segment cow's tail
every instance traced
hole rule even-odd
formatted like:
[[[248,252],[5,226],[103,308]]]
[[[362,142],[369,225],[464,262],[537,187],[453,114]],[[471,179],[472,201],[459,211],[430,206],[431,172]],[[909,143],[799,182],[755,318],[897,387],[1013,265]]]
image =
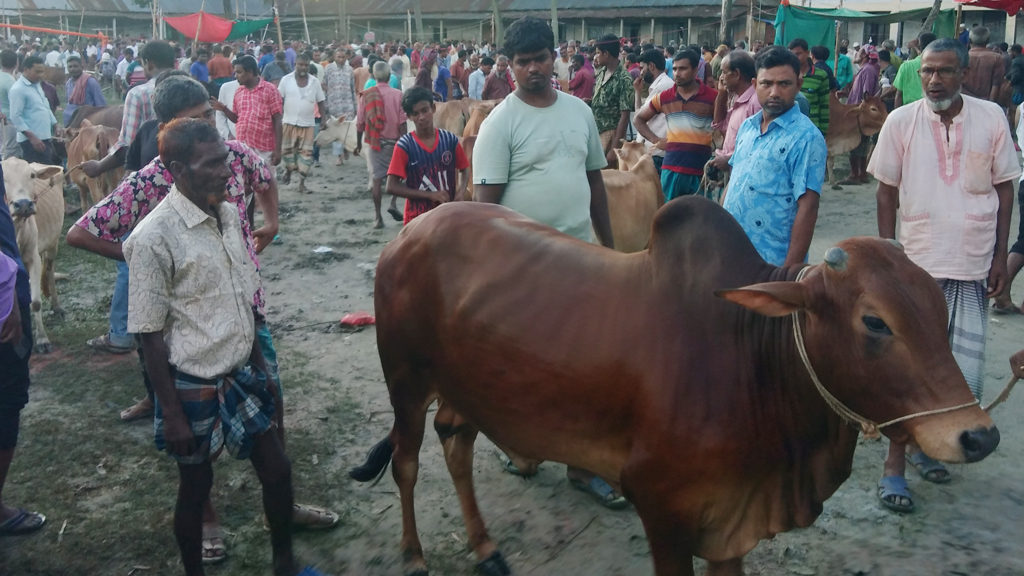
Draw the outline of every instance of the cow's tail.
[[[363,483],[373,481],[375,485],[383,476],[392,458],[394,447],[389,436],[385,438],[378,443],[370,450],[364,463],[360,466],[353,468],[349,471],[349,476],[356,481]]]

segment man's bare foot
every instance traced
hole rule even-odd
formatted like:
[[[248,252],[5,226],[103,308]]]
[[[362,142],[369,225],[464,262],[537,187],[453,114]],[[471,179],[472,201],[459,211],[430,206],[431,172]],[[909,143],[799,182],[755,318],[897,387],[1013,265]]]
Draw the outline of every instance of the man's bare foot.
[[[383,217],[377,216],[375,220],[373,228],[376,229],[383,229],[384,227],[384,222],[382,218]]]
[[[281,183],[284,184],[289,184],[291,179],[291,171],[287,170],[285,170],[285,171],[281,178]]]
[[[154,403],[150,398],[145,397],[136,401],[134,405],[121,411],[120,417],[124,422],[129,422],[153,416],[154,412]]]

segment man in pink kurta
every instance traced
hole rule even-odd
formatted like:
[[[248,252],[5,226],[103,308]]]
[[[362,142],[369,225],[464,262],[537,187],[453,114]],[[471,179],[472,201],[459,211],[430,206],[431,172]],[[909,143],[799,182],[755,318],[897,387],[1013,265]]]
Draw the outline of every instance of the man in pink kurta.
[[[949,316],[948,330],[953,354],[972,392],[979,400],[982,393],[987,316],[986,298],[996,297],[1007,288],[1007,246],[1013,198],[1013,183],[1021,174],[1005,115],[999,105],[961,94],[960,90],[969,61],[965,48],[954,40],[942,39],[929,44],[922,56],[920,74],[924,98],[895,110],[885,122],[867,170],[878,179],[878,220],[880,236],[895,239],[897,215],[900,225],[899,238],[908,257],[934,277],[945,294]],[[891,443],[877,495],[885,507],[902,513],[914,510],[905,479],[905,460],[910,460],[924,480],[936,483],[950,482],[949,471],[915,447]]]

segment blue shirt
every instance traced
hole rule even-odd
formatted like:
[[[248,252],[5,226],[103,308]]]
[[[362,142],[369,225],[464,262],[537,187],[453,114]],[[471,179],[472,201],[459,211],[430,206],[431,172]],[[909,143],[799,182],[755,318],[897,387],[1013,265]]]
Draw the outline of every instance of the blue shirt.
[[[809,189],[820,195],[824,180],[827,151],[824,138],[812,122],[795,106],[770,123],[766,132],[761,134],[762,113],[756,114],[744,121],[738,131],[735,151],[730,160],[732,174],[724,206],[738,221],[764,260],[780,267],[788,254],[793,224],[798,208],[797,202]]]
[[[87,77],[84,102],[80,104],[74,104],[70,103],[70,96],[73,92],[76,83],[75,79],[69,76],[66,81],[65,89],[65,93],[68,97],[69,101],[63,113],[63,118],[64,126],[68,125],[74,112],[80,105],[103,106],[107,105],[102,89],[96,79],[92,77]]]
[[[21,259],[17,244],[15,228],[9,210],[2,176],[3,172],[0,165],[0,252],[14,260],[18,266],[18,270],[15,284],[18,304],[24,307],[31,306],[31,294],[28,274]]]
[[[671,58],[666,58],[666,74],[669,78],[673,78],[673,59]]]
[[[290,47],[285,50],[285,60],[293,70],[294,69],[296,56],[296,51]]]
[[[199,81],[205,83],[209,83],[209,75],[208,66],[196,60],[190,67],[190,74]]]
[[[443,102],[449,99],[448,89],[446,79],[452,78],[448,68],[443,66],[438,66],[438,75],[434,82],[434,91],[440,94]]]
[[[267,53],[260,58],[258,62],[258,67],[261,73],[265,66],[270,63],[274,61],[274,53]]]
[[[9,94],[10,106],[10,113],[9,118],[18,130],[17,137],[18,142],[28,141],[24,131],[30,131],[41,140],[48,140],[52,138],[52,127],[56,123],[56,119],[52,112],[48,101],[39,83],[32,84],[23,76],[16,81]]]

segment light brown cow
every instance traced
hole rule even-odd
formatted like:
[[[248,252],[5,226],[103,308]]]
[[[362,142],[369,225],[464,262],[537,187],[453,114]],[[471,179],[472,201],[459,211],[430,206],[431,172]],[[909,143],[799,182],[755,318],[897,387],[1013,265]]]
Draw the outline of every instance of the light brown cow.
[[[888,114],[887,110],[882,100],[875,96],[868,96],[861,103],[854,105],[843,104],[838,99],[834,91],[830,94],[829,125],[826,137],[826,143],[828,152],[827,163],[827,173],[829,182],[833,189],[841,189],[836,180],[834,170],[834,156],[850,153],[860,145],[862,136],[873,136],[880,131]]]
[[[463,137],[475,136],[479,134],[480,127],[485,119],[500,101],[498,100],[491,100],[487,101],[472,101],[469,111],[469,116],[462,134]]]
[[[608,208],[614,242],[616,250],[626,253],[640,252],[648,247],[655,213],[665,203],[658,172],[650,155],[645,154],[633,163],[629,161],[621,150],[616,150],[619,170],[601,170],[607,194]]]
[[[35,352],[42,354],[51,353],[52,347],[43,325],[41,296],[49,297],[52,311],[63,317],[63,311],[55,287],[54,265],[60,240],[64,214],[63,183],[63,169],[58,166],[29,163],[17,158],[8,158],[2,162],[7,199],[14,223],[19,251],[29,275],[31,290],[35,343]]]
[[[104,126],[94,126],[87,120],[83,120],[79,132],[68,145],[68,165],[73,167],[70,170],[70,178],[78,186],[80,194],[80,207],[83,212],[112,192],[124,174],[123,166],[105,173],[97,178],[88,178],[78,166],[88,160],[101,160],[107,155],[109,150],[118,140],[119,130]]]

